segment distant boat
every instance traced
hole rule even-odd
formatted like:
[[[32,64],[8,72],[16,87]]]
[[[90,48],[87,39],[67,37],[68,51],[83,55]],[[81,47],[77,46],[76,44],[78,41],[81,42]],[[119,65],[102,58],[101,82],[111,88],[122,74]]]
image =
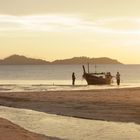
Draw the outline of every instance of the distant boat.
[[[112,81],[113,76],[112,76],[110,72],[105,72],[107,73],[104,72],[100,73],[94,72],[96,73],[90,73],[89,70],[89,64],[88,67],[88,71],[87,73],[83,64],[83,70],[84,74],[83,72],[83,77],[87,82],[88,85],[106,85],[104,84],[109,85],[110,85]]]

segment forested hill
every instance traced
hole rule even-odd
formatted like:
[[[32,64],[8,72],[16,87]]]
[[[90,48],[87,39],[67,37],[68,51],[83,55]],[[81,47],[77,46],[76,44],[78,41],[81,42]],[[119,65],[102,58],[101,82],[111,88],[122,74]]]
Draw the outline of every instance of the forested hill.
[[[86,63],[95,64],[123,64],[117,60],[105,57],[96,58],[82,57],[74,57],[69,59],[65,59],[52,61],[52,62],[40,59],[29,58],[24,56],[16,55],[12,55],[4,59],[1,59],[0,61],[0,65],[40,65],[55,64],[88,64]]]

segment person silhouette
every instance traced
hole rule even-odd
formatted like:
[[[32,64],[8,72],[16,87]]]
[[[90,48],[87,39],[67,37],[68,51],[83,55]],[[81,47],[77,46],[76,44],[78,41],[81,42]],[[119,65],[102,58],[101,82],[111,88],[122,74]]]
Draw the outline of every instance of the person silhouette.
[[[75,73],[73,71],[72,76],[72,85],[74,86],[75,85],[75,81],[76,77],[75,78]]]
[[[121,73],[117,72],[116,77],[117,85],[120,85],[120,74]]]

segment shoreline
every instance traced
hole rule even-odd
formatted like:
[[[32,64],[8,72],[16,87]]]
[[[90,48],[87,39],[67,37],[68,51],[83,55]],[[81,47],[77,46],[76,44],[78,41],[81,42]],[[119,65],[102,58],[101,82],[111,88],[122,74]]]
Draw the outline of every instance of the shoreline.
[[[37,111],[26,109],[21,109],[9,107],[0,106],[0,116],[5,118],[18,125],[32,132],[45,135],[46,136],[54,137],[62,139],[73,140],[94,140],[92,139],[99,140],[110,140],[114,139],[118,140],[135,139],[140,139],[139,131],[140,129],[140,125],[133,123],[128,123],[112,122],[92,120],[83,119],[58,115],[55,115]]]
[[[15,124],[8,120],[3,118],[0,118],[0,140],[61,140],[56,138],[50,137],[48,137],[44,135],[34,133],[27,130],[23,128],[16,124]]]
[[[102,90],[96,89],[98,90],[78,91],[56,91],[34,92],[18,92],[0,93],[0,105],[5,106],[19,108],[30,109],[32,110],[54,114],[79,118],[83,118],[97,120],[101,120],[117,122],[132,122],[140,124],[140,117],[139,119],[140,113],[140,88],[124,88],[122,89],[106,89]]]
[[[5,91],[0,91],[0,94],[11,93],[16,93],[14,94],[19,93],[40,93],[53,92],[57,92],[55,93],[60,92],[83,92],[81,93],[86,92],[93,92],[100,91],[104,91],[113,90],[111,91],[116,90],[130,90],[128,89],[133,90],[140,90],[140,86],[131,86],[127,87],[129,86],[125,86],[123,87],[115,85],[117,86],[113,88],[112,89],[110,85],[110,88],[102,88],[88,89],[83,89],[85,90],[81,89],[78,89],[74,90],[74,88],[78,87],[82,87],[82,86],[86,87],[90,85],[78,85],[74,86],[70,85],[56,85],[58,86],[64,86],[73,87],[73,89],[65,90],[51,90],[37,91],[29,91],[31,90],[23,91],[8,91],[8,89],[5,93]],[[44,86],[42,85],[35,85],[36,86]],[[102,87],[102,84],[101,86],[99,85],[98,87]],[[35,86],[33,85],[31,85],[31,86]],[[55,85],[51,85],[54,86],[55,86]]]
[[[104,90],[108,90],[115,89],[113,90],[122,89],[131,89],[140,88],[140,85],[136,84],[138,85],[132,85],[124,84],[123,86],[123,84],[119,86],[114,84],[110,85],[74,85],[76,86],[70,85],[54,85],[38,84],[37,85],[31,84],[8,84],[4,85],[6,84],[1,84],[0,87],[0,93],[16,93],[21,92],[25,93],[30,92],[52,92],[50,91],[57,92],[61,92],[65,91],[64,92],[76,91],[80,92],[79,91],[83,92],[83,91],[87,92],[87,91]]]

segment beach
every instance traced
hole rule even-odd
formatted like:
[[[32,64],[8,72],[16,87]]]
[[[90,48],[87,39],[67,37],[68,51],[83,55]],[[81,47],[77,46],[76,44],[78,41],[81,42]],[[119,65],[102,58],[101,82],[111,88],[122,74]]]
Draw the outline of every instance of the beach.
[[[22,92],[0,93],[0,104],[4,106],[19,108],[30,109],[42,112],[67,116],[73,116],[73,117],[90,119],[99,120],[113,121],[124,122],[131,122],[140,123],[140,88],[125,88],[123,89],[108,89],[102,90],[80,91],[58,91],[36,92]]]
[[[140,121],[140,88],[125,88],[121,89],[117,88],[118,89],[104,89],[98,90],[76,91],[56,91],[34,92],[14,92],[0,93],[0,105],[10,107],[24,109],[32,110],[45,113],[63,116],[78,118],[88,120],[93,120],[105,122],[122,123],[126,124],[129,123],[133,123],[138,125],[139,127]]]
[[[36,134],[28,131],[24,129],[17,125],[16,125],[9,121],[5,119],[1,118],[0,119],[0,140],[59,140],[55,138],[50,138],[43,135]]]

